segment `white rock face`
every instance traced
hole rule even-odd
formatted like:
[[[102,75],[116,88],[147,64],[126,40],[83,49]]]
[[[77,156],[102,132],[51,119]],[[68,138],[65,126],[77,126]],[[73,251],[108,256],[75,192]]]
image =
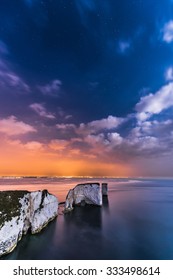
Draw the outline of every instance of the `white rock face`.
[[[58,212],[58,201],[56,197],[50,194],[45,190],[43,191],[30,192],[24,191],[10,191],[0,192],[0,248],[0,256],[1,256],[10,252],[15,248],[18,242],[22,237],[22,235],[27,233],[29,228],[33,234],[38,232],[57,216]]]
[[[102,204],[102,194],[101,190],[100,185],[99,183],[89,183],[85,184],[78,184],[75,188],[70,190],[66,198],[65,207],[65,211],[69,211],[73,209],[73,205],[77,205],[90,204],[101,206]]]

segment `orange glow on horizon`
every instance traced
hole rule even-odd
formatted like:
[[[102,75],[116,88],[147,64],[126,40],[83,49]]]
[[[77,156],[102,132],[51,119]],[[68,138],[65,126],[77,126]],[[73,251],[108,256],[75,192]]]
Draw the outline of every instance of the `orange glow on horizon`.
[[[80,176],[92,176],[90,177],[99,176],[99,177],[106,176],[113,176],[118,177],[129,176],[128,172],[128,168],[124,168],[121,166],[107,164],[96,162],[93,164],[90,162],[81,161],[63,160],[58,162],[52,161],[43,161],[38,159],[34,162],[30,159],[26,160],[14,160],[9,163],[4,161],[0,165],[0,176],[73,176],[71,177]]]
[[[56,158],[52,158],[52,159],[48,157],[42,156],[38,154],[34,156],[25,154],[26,155],[19,155],[18,156],[16,152],[16,156],[12,156],[7,158],[7,156],[1,157],[0,166],[0,176],[101,176],[119,176],[117,177],[125,176],[129,176],[130,172],[129,168],[119,165],[104,163],[94,160],[95,161],[89,160],[80,159]]]
[[[1,160],[0,163],[0,176],[75,176],[89,176],[93,177],[95,176],[104,177],[102,176],[126,177],[131,175],[131,169],[126,165],[110,163],[96,158],[91,155],[83,155],[82,152],[75,154],[72,150],[71,154],[64,151],[60,154],[55,151],[52,153],[47,149],[31,149],[25,146],[17,141],[10,143],[6,142],[2,142],[0,149]]]

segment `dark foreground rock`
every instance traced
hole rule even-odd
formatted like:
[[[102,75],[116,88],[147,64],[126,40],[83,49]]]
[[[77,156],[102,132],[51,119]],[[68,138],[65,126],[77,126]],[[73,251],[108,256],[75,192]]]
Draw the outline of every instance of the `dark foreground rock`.
[[[22,237],[22,235],[27,233],[30,228],[32,234],[39,232],[43,229],[47,224],[57,216],[58,212],[58,202],[56,197],[48,193],[48,190],[31,192],[25,191],[1,191],[0,194],[0,256],[11,252],[16,246],[18,242]]]
[[[73,189],[69,190],[69,192],[66,198],[65,207],[65,212],[70,211],[73,209],[73,205],[79,205],[83,206],[86,204],[91,204],[101,206],[102,204],[102,195],[101,188],[99,183],[88,183],[84,184],[79,184]]]

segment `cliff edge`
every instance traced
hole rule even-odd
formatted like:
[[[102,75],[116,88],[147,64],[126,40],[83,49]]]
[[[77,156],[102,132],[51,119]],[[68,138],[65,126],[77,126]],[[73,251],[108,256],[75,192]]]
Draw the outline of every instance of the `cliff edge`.
[[[32,234],[39,232],[52,220],[57,216],[58,212],[58,201],[55,196],[50,194],[46,189],[42,191],[29,192],[27,191],[1,191],[0,194],[0,256],[11,252],[16,246],[18,242],[22,237],[22,235],[27,233],[30,228]]]

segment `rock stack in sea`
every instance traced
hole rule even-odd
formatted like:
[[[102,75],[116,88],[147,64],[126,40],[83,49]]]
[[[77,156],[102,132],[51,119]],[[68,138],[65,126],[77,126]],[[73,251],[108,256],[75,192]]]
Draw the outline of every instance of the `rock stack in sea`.
[[[102,183],[102,194],[103,196],[107,196],[108,194],[108,184],[106,183]]]
[[[69,190],[68,194],[66,198],[65,207],[65,212],[71,211],[73,209],[73,205],[79,205],[83,206],[86,204],[101,206],[102,206],[102,191],[99,183],[88,183],[84,184],[79,184],[73,189]]]
[[[56,197],[52,195],[46,190],[42,191],[37,191],[33,192],[23,191],[1,191],[0,194],[0,256],[1,256],[10,252],[15,248],[18,242],[22,237],[22,235],[27,233],[29,228],[33,234],[38,232],[57,216],[58,212],[58,201]]]

